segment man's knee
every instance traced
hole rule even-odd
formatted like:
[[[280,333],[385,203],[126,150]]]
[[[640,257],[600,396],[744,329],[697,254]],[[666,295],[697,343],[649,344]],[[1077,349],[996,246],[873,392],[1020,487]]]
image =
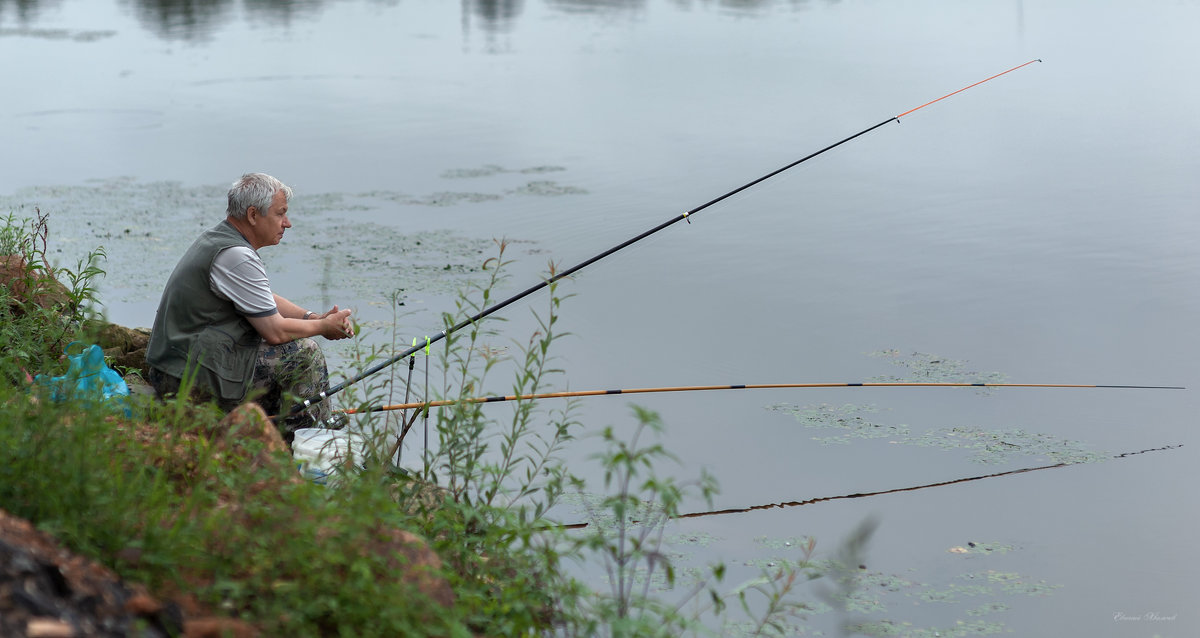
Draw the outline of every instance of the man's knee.
[[[305,363],[315,368],[324,368],[326,364],[323,352],[318,343],[313,338],[302,338],[295,341],[298,345],[298,355],[303,359]]]

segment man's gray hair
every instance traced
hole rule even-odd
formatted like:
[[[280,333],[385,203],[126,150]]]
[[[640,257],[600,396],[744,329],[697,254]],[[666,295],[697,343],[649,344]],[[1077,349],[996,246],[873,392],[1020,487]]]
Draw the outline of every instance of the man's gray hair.
[[[247,173],[233,183],[228,193],[228,202],[227,215],[236,219],[245,219],[248,207],[253,206],[264,215],[269,209],[276,192],[283,191],[287,200],[291,200],[293,190],[274,177],[263,173]]]

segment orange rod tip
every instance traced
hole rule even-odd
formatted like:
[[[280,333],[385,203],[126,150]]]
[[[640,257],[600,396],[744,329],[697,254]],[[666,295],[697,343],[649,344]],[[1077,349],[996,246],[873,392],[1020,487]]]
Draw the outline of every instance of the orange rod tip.
[[[1001,76],[1029,65],[1036,61],[1040,63],[1041,59],[1035,59],[1002,72],[948,94],[909,110],[895,117],[897,120],[908,115],[940,101]]]

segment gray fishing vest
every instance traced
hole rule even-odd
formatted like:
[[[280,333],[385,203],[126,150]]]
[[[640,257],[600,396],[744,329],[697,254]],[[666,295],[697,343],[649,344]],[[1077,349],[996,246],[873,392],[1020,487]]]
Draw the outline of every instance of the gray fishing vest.
[[[148,365],[182,380],[195,367],[195,386],[226,402],[241,402],[251,385],[256,356],[262,338],[249,322],[237,312],[232,302],[218,297],[211,291],[209,276],[213,261],[222,249],[237,246],[253,247],[228,221],[224,221],[200,236],[184,254],[168,280],[157,311],[146,355]]]

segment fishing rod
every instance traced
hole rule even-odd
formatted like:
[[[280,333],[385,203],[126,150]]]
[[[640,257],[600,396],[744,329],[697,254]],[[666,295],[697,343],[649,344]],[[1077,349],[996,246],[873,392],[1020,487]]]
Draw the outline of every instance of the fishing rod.
[[[378,372],[465,327],[476,323],[482,319],[596,262],[681,221],[690,221],[690,217],[732,196],[833,149],[885,125],[947,98],[1041,60],[1035,59],[1001,72],[887,119],[749,182],[660,224],[567,269],[556,273],[536,284],[467,318],[431,337],[426,335],[425,344],[415,344],[410,348],[372,366],[350,378],[293,406],[290,412],[295,413],[305,409]]]
[[[1021,468],[982,475],[978,475],[925,484],[866,492],[812,498],[805,500],[763,504],[732,508],[677,514],[673,519],[697,518],[733,514],[744,514],[752,512],[772,509],[797,507],[838,500],[865,498],[941,487],[1050,469],[1062,468],[1083,463],[1079,462],[1064,461],[1056,463]],[[1116,454],[1110,458],[1117,459],[1154,452],[1166,451],[1181,448],[1184,444],[1176,444]],[[589,522],[552,526],[562,529],[581,529],[589,527]]]
[[[996,383],[949,382],[822,382],[810,383],[750,384],[658,387],[601,390],[563,391],[514,395],[502,395],[405,403],[343,410],[344,414],[355,414],[409,409],[416,408],[424,409],[459,404],[468,404],[610,395],[724,390],[878,387],[963,387],[986,388],[1066,388],[1125,389],[1186,389],[1180,386],[1069,384]]]

